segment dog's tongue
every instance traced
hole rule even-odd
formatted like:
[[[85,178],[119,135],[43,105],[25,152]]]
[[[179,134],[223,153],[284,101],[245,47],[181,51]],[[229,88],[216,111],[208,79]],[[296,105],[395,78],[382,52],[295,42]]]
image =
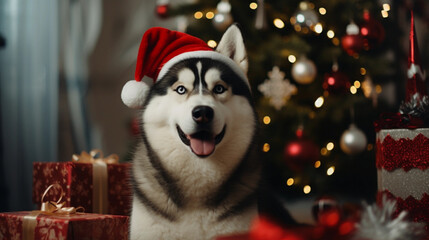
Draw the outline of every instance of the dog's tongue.
[[[207,156],[211,154],[214,151],[215,147],[215,140],[212,138],[208,139],[204,139],[194,138],[190,137],[190,146],[192,150],[196,155],[203,156]]]

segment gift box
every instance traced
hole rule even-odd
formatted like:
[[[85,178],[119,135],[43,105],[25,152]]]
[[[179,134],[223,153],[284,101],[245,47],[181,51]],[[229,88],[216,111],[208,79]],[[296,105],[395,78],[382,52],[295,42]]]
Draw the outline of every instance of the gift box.
[[[28,240],[43,239],[69,240],[78,239],[128,240],[129,216],[108,215],[94,214],[90,213],[60,214],[42,213],[39,211],[32,212],[18,212],[0,213],[0,239]]]
[[[429,128],[419,128],[413,129],[402,128],[398,129],[382,129],[377,132],[376,151],[376,162],[378,181],[378,185],[377,202],[381,203],[383,197],[396,201],[396,210],[394,216],[398,216],[403,211],[407,211],[409,218],[416,222],[426,223],[425,229],[429,234],[429,184],[429,147]]]
[[[89,213],[111,214],[124,215],[130,215],[132,191],[129,183],[130,163],[115,163],[118,161],[111,161],[107,158],[95,159],[92,152],[88,161],[88,153],[83,153],[79,156],[75,155],[73,161],[65,162],[33,162],[33,202],[40,206],[43,193],[49,185],[56,183],[64,190],[64,194],[65,206],[81,206]],[[55,188],[45,196],[45,200],[53,200],[59,197],[60,188]]]
[[[405,101],[402,102],[397,113],[383,113],[375,123],[376,137],[376,162],[378,181],[378,187],[377,200],[379,204],[384,197],[396,201],[396,209],[395,216],[398,216],[402,211],[407,212],[409,218],[415,222],[419,222],[426,225],[426,229],[429,236],[429,139],[429,96],[426,91],[425,76],[422,71],[415,29],[414,28],[414,19],[411,11],[411,16],[409,40],[409,50],[407,77],[405,96]]]

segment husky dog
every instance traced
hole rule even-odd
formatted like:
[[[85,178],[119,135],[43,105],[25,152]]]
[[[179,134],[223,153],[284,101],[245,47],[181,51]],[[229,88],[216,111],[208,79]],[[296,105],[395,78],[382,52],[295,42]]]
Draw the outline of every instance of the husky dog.
[[[257,216],[256,191],[259,182],[260,168],[255,141],[257,125],[257,118],[253,105],[249,84],[246,76],[248,61],[241,33],[237,25],[232,25],[225,33],[215,51],[189,51],[167,61],[155,75],[156,81],[152,86],[142,91],[145,98],[139,100],[142,109],[141,116],[141,140],[134,154],[132,174],[132,183],[134,188],[130,232],[131,240],[150,239],[212,239],[216,236],[240,232],[247,232],[253,219]],[[122,92],[122,98],[126,104],[127,93]],[[161,45],[164,39],[156,39]],[[160,51],[172,46],[170,43]],[[157,52],[153,57],[160,57]],[[147,46],[151,44],[141,42]]]

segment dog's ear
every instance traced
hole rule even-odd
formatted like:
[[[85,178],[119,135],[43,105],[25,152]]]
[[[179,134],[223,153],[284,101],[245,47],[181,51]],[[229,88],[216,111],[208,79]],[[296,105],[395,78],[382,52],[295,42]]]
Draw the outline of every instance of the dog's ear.
[[[241,68],[246,75],[248,68],[248,62],[247,55],[242,35],[240,30],[236,24],[232,24],[226,31],[222,37],[216,49],[216,51],[230,58],[236,62]]]

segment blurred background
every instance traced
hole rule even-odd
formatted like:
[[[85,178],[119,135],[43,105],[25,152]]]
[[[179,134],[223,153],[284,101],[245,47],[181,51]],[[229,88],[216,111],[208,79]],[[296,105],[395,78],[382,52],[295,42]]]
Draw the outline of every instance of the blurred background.
[[[97,148],[107,154],[118,153],[123,161],[129,161],[138,131],[136,124],[137,111],[129,109],[121,103],[120,92],[125,82],[133,78],[136,58],[142,34],[150,27],[160,26],[189,33],[202,39],[214,48],[227,27],[234,22],[240,23],[249,57],[249,77],[261,126],[261,161],[267,163],[267,188],[277,198],[296,205],[324,197],[357,201],[374,201],[377,188],[375,161],[375,134],[373,123],[382,112],[397,112],[399,105],[404,98],[409,43],[410,11],[414,10],[415,24],[424,69],[428,69],[428,47],[429,2],[422,0],[329,0],[322,1],[282,0],[189,0],[185,1],[169,0],[146,1],[128,0],[119,1],[83,0],[56,1],[42,0],[2,0],[0,4],[0,134],[0,211],[33,210],[31,199],[32,175],[32,162],[70,161],[72,154]]]

